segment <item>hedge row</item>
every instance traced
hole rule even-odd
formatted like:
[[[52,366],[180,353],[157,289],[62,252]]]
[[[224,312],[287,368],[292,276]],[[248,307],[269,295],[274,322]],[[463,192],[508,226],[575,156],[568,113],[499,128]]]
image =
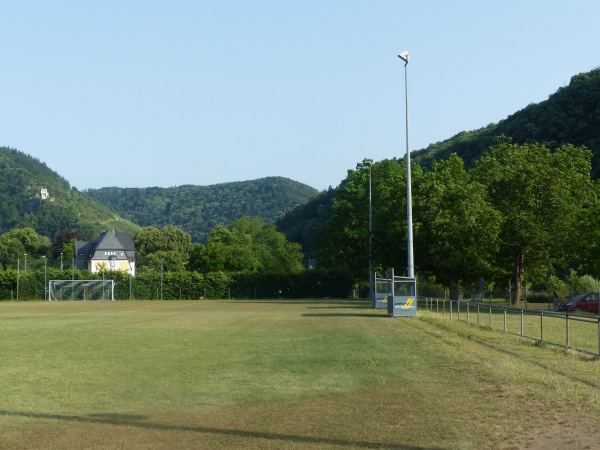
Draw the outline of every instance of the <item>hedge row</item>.
[[[241,273],[222,273],[200,274],[196,272],[147,272],[131,277],[121,272],[106,272],[102,274],[95,274],[85,271],[63,271],[52,269],[45,272],[41,270],[17,272],[13,270],[0,271],[0,300],[40,300],[48,297],[47,290],[47,281],[53,279],[77,280],[92,279],[115,279],[115,298],[119,300],[128,299],[162,299],[166,300],[179,299],[266,299],[331,298],[351,298],[354,280],[346,274],[312,270],[291,274]]]

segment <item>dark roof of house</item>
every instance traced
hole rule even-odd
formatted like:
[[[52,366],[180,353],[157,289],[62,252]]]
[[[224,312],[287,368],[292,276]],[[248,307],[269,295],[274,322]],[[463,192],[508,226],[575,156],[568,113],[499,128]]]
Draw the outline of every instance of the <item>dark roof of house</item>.
[[[134,252],[134,245],[133,240],[128,233],[122,232],[116,232],[113,230],[111,231],[104,231],[95,242],[95,246],[94,250],[124,250],[128,252]]]
[[[89,258],[97,251],[125,251],[128,259],[135,260],[135,249],[133,240],[129,234],[124,232],[116,232],[113,230],[108,231],[103,231],[99,237],[94,242],[87,242],[77,241],[75,246],[78,255],[82,255],[84,254]]]

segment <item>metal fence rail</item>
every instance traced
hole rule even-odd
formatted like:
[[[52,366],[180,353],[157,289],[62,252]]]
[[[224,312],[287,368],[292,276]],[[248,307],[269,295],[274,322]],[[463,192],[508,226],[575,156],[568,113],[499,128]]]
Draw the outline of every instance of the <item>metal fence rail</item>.
[[[499,305],[475,303],[462,301],[426,297],[419,300],[419,307],[431,312],[448,316],[452,319],[461,320],[481,326],[498,329],[504,332],[550,345],[569,349],[583,353],[600,357],[600,316],[539,310],[525,309]]]

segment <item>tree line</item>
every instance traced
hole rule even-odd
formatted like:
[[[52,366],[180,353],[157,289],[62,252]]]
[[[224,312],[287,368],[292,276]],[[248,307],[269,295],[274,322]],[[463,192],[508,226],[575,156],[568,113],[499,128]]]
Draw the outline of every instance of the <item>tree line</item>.
[[[448,287],[454,299],[461,289],[474,287],[484,278],[488,287],[512,285],[519,299],[520,289],[527,284],[540,283],[553,287],[574,270],[581,274],[597,275],[600,270],[600,233],[596,225],[600,216],[599,185],[591,179],[591,151],[567,144],[553,150],[539,143],[517,144],[501,136],[471,169],[467,169],[463,159],[455,154],[435,163],[426,172],[417,164],[412,164],[412,180],[415,268],[420,280]],[[366,161],[358,164],[336,190],[321,193],[308,203],[315,219],[308,223],[294,209],[280,222],[295,225],[294,232],[307,238],[318,269],[346,274],[359,283],[368,284],[369,253],[378,274],[393,266],[398,274],[407,268],[406,165],[403,160]],[[256,217],[243,217],[228,225],[219,225],[212,229],[205,243],[193,243],[190,234],[176,226],[144,227],[135,234],[136,265],[140,273],[148,271],[211,273],[300,273],[305,270],[301,245],[287,238],[282,231]],[[70,259],[74,240],[83,237],[72,230],[63,230],[54,243],[31,228],[16,228],[0,235],[0,263],[4,270],[13,270],[26,253],[31,260],[48,256]],[[369,201],[372,208],[372,248],[369,252]],[[369,177],[372,191],[369,196]]]
[[[453,154],[444,160],[433,162],[430,170],[424,172],[418,164],[412,164],[412,186],[415,268],[420,278],[449,287],[452,297],[456,298],[460,289],[475,287],[482,278],[491,286],[512,286],[518,302],[521,287],[529,283],[549,283],[574,269],[583,274],[598,275],[599,269],[600,232],[596,226],[600,213],[597,184],[591,178],[591,152],[587,148],[567,145],[552,149],[537,143],[519,145],[502,136],[468,171],[461,156]],[[360,162],[341,184],[332,200],[330,217],[315,228],[311,240],[318,267],[346,270],[358,280],[368,280],[369,230],[369,176],[372,181],[372,256],[375,270],[382,274],[388,267],[396,267],[396,275],[407,269],[406,165],[404,160],[386,160],[372,164],[367,160]]]
[[[138,272],[162,270],[169,272],[192,271],[202,273],[229,272],[278,273],[297,273],[303,270],[302,260],[303,255],[299,244],[288,241],[283,233],[277,231],[274,225],[267,225],[258,217],[243,217],[226,226],[220,225],[212,230],[207,242],[203,244],[193,243],[190,234],[173,225],[167,225],[161,229],[151,226],[142,228],[133,236],[136,253],[136,267]],[[14,270],[29,257],[30,266],[34,260],[38,263],[44,258],[61,259],[67,267],[73,264],[74,256],[74,242],[87,239],[75,230],[63,230],[53,244],[50,239],[37,233],[32,227],[14,229],[0,235],[0,270]]]
[[[172,224],[161,229],[152,226],[143,228],[134,235],[134,243],[136,250],[136,276],[105,269],[93,274],[87,271],[74,269],[74,242],[84,237],[74,230],[64,230],[54,243],[31,228],[17,228],[0,235],[0,299],[35,299],[46,298],[47,280],[52,279],[114,279],[117,287],[116,296],[120,299],[134,298],[161,299],[194,298],[301,298],[330,296],[346,298],[351,295],[353,280],[345,272],[304,270],[300,245],[286,240],[285,235],[256,217],[243,217],[229,225],[216,227],[205,244],[193,243],[189,234]]]

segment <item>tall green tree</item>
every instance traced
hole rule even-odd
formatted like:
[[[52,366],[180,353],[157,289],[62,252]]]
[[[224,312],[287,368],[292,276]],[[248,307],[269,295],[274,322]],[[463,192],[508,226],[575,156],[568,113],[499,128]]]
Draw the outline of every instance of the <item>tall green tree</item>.
[[[213,229],[207,243],[194,246],[191,255],[191,268],[204,272],[231,271],[254,272],[258,271],[269,272],[297,272],[302,270],[302,255],[300,244],[288,242],[283,233],[277,231],[273,225],[265,225],[261,219],[256,217],[242,217],[228,226],[218,226]]]
[[[408,268],[407,256],[408,252],[407,237],[408,233],[407,224],[407,201],[406,158],[380,161],[372,166],[372,203],[373,215],[372,220],[373,234],[372,238],[374,267],[382,271],[391,267],[396,268],[395,273],[399,275],[406,272]],[[412,196],[416,195],[415,191],[418,187],[423,173],[421,168],[417,163],[411,164]],[[421,262],[417,257],[415,261],[416,270],[420,270]],[[418,223],[413,219],[413,235],[418,229]]]
[[[473,178],[486,186],[494,208],[502,214],[501,246],[498,261],[512,268],[512,281],[516,292],[515,303],[519,302],[523,282],[540,280],[557,265],[564,264],[575,237],[575,217],[582,208],[594,204],[595,194],[590,176],[591,164],[591,152],[585,148],[568,145],[552,150],[543,145],[535,143],[519,145],[508,142],[502,142],[492,147],[481,159],[473,170]]]
[[[229,226],[224,226],[220,225],[214,228],[211,232],[207,243],[203,245],[198,246],[199,251],[196,258],[193,261],[193,267],[202,272],[216,272],[220,271],[245,272],[252,272],[257,271],[260,267],[258,256],[254,251],[252,244],[252,238],[250,234],[247,234],[235,228],[235,223]]]
[[[357,278],[362,279],[368,279],[368,233],[369,211],[369,172],[372,168],[370,160],[365,159],[357,165],[356,170],[349,170],[346,178],[337,189],[337,195],[333,198],[331,215],[326,225],[319,230],[315,239],[317,246],[317,266],[325,268],[333,268],[347,271]]]
[[[19,259],[24,259],[25,253],[31,258],[40,257],[47,254],[50,247],[50,241],[48,237],[39,235],[33,228],[26,227],[24,228],[16,228],[0,235],[0,263],[5,269],[10,266],[15,267]]]
[[[498,247],[498,239],[501,223],[501,217],[488,200],[486,187],[480,183],[472,180],[470,175],[465,169],[463,159],[453,153],[446,161],[434,162],[430,171],[425,172],[415,192],[414,205],[415,224],[418,224],[415,241],[416,254],[420,264],[420,269],[435,276],[437,280],[450,287],[450,297],[457,300],[459,283],[472,284],[482,277],[492,277],[494,273],[494,255]]]
[[[179,271],[184,270],[189,258],[189,253],[191,249],[191,236],[187,233],[174,225],[167,225],[161,231],[155,227],[146,227],[137,232],[134,238],[134,243],[136,250],[136,256],[140,269],[155,269],[160,266],[167,271]]]
[[[321,229],[316,240],[319,245],[317,263],[320,267],[342,269],[347,271],[358,279],[368,280],[369,246],[369,200],[372,206],[372,246],[371,251],[374,267],[380,271],[393,266],[398,274],[407,268],[406,164],[404,160],[386,160],[372,164],[368,159],[359,163],[354,171],[348,171],[348,175],[338,189],[338,195],[333,199],[331,216],[326,226]],[[422,174],[420,167],[414,163],[411,173],[413,184],[417,184]],[[369,198],[369,175],[371,179],[371,201]]]
[[[305,262],[316,258],[317,252],[317,246],[314,241],[319,229],[323,227],[329,219],[331,214],[331,207],[332,199],[336,196],[337,190],[331,188],[318,194],[313,197],[304,204],[300,204],[289,210],[280,218],[275,223],[277,230],[283,232],[289,241],[300,243],[304,254]]]
[[[256,244],[257,250],[262,266],[262,270],[266,272],[300,272],[303,268],[302,263],[303,255],[300,244],[287,241],[285,234],[277,231],[274,225],[265,225],[262,229],[253,239]]]
[[[598,225],[600,222],[600,198],[600,183],[598,180],[595,185],[597,194],[597,200],[588,208],[582,209],[576,216],[577,239],[573,244],[569,262],[570,266],[576,268],[579,273],[586,275],[591,275],[597,277],[600,273],[600,228]]]

